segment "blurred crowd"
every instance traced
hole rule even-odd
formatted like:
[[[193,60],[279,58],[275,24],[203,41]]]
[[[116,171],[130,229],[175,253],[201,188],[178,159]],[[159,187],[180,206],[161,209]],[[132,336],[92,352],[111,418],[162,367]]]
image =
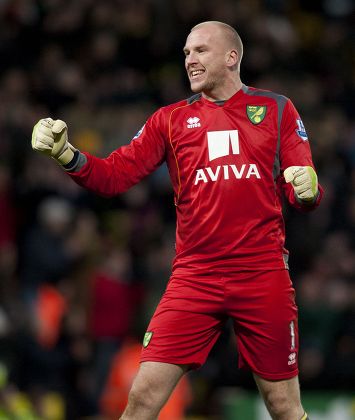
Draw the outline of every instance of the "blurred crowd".
[[[353,117],[355,106],[355,9],[353,0],[101,0],[0,0],[0,415],[12,419],[10,412],[27,419],[77,419],[88,416],[117,419],[136,365],[137,346],[168,279],[174,251],[175,218],[172,191],[165,166],[122,196],[111,199],[100,198],[76,186],[54,162],[33,152],[30,145],[32,127],[38,119],[51,116],[68,122],[71,143],[101,157],[130,140],[157,107],[191,96],[184,71],[182,47],[192,25],[204,20],[222,20],[236,27],[244,42],[245,51],[242,67],[242,79],[245,84],[272,90],[290,97],[300,112],[308,133],[315,163],[325,194],[322,206],[313,214],[301,215],[285,206],[291,272],[300,309],[300,373],[303,389],[354,391],[355,377],[355,123]],[[218,388],[229,386],[253,387],[250,375],[237,370],[235,343],[227,327],[206,365],[193,374],[180,392],[176,414],[167,415],[169,420],[181,420],[183,412],[208,418],[218,412]],[[133,367],[121,379],[119,362],[128,367],[129,359]]]

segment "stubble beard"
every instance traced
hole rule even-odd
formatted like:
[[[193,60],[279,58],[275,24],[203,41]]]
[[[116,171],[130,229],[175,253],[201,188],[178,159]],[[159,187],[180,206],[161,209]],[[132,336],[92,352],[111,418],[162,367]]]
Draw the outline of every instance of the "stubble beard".
[[[193,85],[193,83],[191,83],[191,89],[193,93],[204,93],[208,94],[210,92],[214,90],[216,83],[214,82],[216,81],[211,79],[209,80],[203,81],[203,82],[194,88]]]

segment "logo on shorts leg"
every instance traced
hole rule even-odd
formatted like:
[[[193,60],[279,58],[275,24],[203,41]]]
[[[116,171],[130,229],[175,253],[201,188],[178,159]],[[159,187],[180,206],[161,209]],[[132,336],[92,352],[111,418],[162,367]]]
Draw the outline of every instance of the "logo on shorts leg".
[[[289,325],[290,330],[291,344],[291,350],[294,350],[295,348],[295,326],[294,321],[291,321]]]
[[[143,347],[146,348],[149,344],[153,335],[153,332],[146,332],[143,339]]]
[[[289,361],[288,360],[288,365],[291,365],[296,363],[296,353],[295,352],[291,353],[288,357]]]

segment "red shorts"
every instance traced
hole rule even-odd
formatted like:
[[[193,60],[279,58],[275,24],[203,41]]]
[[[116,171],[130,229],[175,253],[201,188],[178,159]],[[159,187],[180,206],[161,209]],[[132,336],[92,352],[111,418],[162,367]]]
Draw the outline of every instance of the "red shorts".
[[[239,356],[239,367],[248,367],[255,373],[263,378],[271,380],[290,379],[298,374],[298,334],[297,307],[295,303],[295,293],[287,270],[258,272],[245,272],[229,277],[200,276],[172,277],[148,327],[140,361],[156,361],[175,364],[188,365],[192,368],[198,368],[204,363],[210,351],[220,335],[227,318],[232,318],[236,337]]]

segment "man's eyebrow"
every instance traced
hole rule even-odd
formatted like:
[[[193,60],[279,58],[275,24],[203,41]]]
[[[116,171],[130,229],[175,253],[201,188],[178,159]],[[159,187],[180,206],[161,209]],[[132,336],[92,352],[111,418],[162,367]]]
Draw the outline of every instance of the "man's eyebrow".
[[[191,50],[189,49],[203,49],[208,48],[207,44],[197,44],[199,45],[195,45],[191,48],[188,48],[186,45],[183,49],[184,52]]]

